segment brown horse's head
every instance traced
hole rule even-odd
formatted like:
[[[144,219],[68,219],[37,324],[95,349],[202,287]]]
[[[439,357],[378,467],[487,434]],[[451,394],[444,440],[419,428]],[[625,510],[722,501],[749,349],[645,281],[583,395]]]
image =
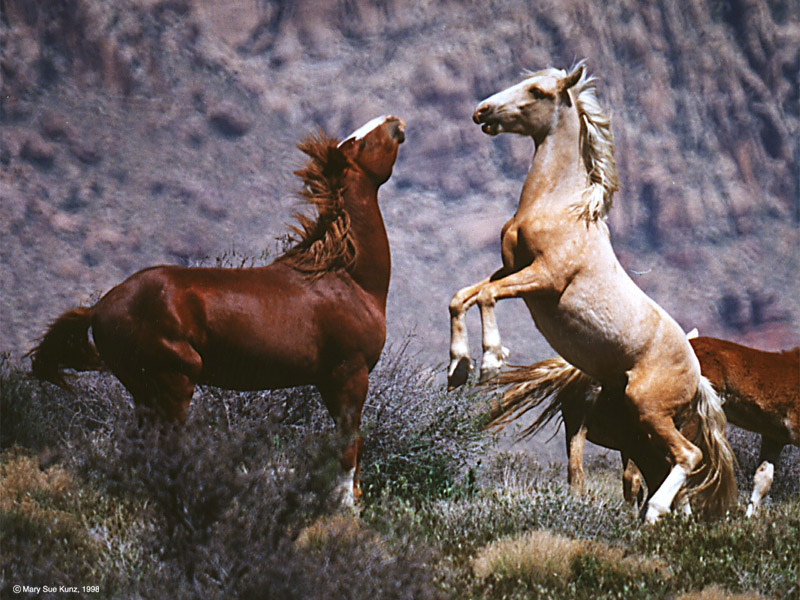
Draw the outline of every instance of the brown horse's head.
[[[352,163],[369,175],[379,186],[390,177],[397,155],[399,144],[405,140],[404,128],[405,124],[403,120],[393,116],[382,116],[372,120],[351,134],[336,147],[341,153],[343,159]],[[334,160],[333,156],[329,155],[329,161]]]

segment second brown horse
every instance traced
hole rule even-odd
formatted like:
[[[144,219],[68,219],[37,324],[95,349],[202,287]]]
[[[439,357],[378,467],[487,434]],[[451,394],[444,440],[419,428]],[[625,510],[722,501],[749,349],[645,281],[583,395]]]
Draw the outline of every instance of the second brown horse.
[[[623,409],[623,399],[619,391],[602,386],[561,359],[557,357],[501,374],[499,382],[508,385],[502,404],[495,412],[493,424],[503,426],[545,401],[550,400],[536,420],[521,433],[525,436],[535,434],[548,422],[560,415],[565,425],[568,460],[568,480],[574,493],[581,493],[583,486],[583,446],[586,439],[599,445],[621,451],[625,472],[623,482],[626,501],[642,500],[638,464],[650,489],[657,487],[667,471],[667,465],[656,455],[646,452],[637,423]],[[754,478],[754,484],[746,516],[757,514],[761,501],[771,486],[775,466],[782,448],[789,443],[800,447],[800,348],[776,352],[767,352],[714,337],[696,337],[689,341],[700,362],[702,374],[709,379],[724,401],[723,407],[730,423],[762,435],[759,465]],[[697,421],[690,415],[683,421],[682,431],[691,437],[697,434]],[[612,419],[605,417],[612,409],[622,418]]]
[[[380,357],[385,339],[385,312],[390,274],[390,249],[377,197],[378,188],[390,177],[404,133],[404,121],[387,115],[374,119],[341,142],[319,133],[298,146],[311,160],[297,173],[304,181],[303,197],[318,210],[317,219],[301,215],[294,247],[266,267],[233,269],[160,266],[141,270],[105,294],[94,306],[69,310],[54,322],[31,354],[33,375],[64,386],[63,369],[112,371],[131,393],[139,410],[167,421],[184,421],[197,383],[239,390],[274,389],[314,383],[347,443],[340,461],[345,472],[344,501],[349,504],[360,493],[358,473],[361,449],[360,418],[368,387],[368,375]]]

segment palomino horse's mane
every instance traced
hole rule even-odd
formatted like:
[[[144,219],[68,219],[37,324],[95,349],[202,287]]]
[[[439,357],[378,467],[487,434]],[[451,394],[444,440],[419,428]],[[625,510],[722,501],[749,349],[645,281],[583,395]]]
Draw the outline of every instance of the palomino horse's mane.
[[[578,214],[587,221],[595,221],[606,218],[613,202],[613,194],[618,188],[618,180],[614,152],[614,142],[611,127],[611,118],[600,106],[596,93],[596,78],[589,75],[585,67],[579,81],[569,90],[579,115],[581,125],[579,141],[582,155],[591,183],[584,193],[582,200],[576,207]],[[585,61],[580,61],[569,71],[571,72],[583,65]],[[538,73],[526,73],[529,78]],[[565,71],[562,76],[567,76]]]
[[[572,89],[576,105],[581,121],[581,152],[589,175],[590,185],[584,196],[585,203],[580,212],[585,219],[592,221],[605,219],[611,207],[614,193],[618,188],[618,182],[614,152],[614,143],[610,115],[604,112],[597,99],[595,82],[596,78],[588,75],[585,68],[582,76]]]
[[[294,235],[290,239],[294,244],[284,255],[294,267],[314,280],[329,272],[339,269],[349,270],[355,262],[355,248],[350,227],[350,217],[345,209],[342,194],[341,168],[333,168],[329,163],[330,149],[338,146],[339,140],[319,132],[308,137],[296,146],[310,158],[305,167],[294,172],[303,180],[304,185],[300,195],[306,202],[316,208],[316,219],[299,212],[294,215],[300,225],[290,227]]]

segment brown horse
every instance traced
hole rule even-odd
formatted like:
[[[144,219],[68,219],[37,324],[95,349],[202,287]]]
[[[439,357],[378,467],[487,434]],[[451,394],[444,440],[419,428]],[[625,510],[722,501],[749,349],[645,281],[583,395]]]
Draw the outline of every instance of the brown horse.
[[[404,133],[403,120],[390,116],[374,119],[341,142],[318,133],[297,146],[311,159],[298,173],[304,182],[303,197],[318,210],[317,220],[300,214],[294,247],[267,266],[256,268],[195,268],[160,266],[143,269],[109,291],[94,306],[69,310],[54,322],[37,347],[30,352],[34,376],[64,386],[63,369],[111,371],[131,393],[139,411],[162,420],[184,422],[196,383],[238,390],[272,389],[315,384],[326,406],[347,442],[341,461],[345,474],[345,502],[350,503],[360,493],[358,473],[362,442],[360,431],[361,410],[367,393],[369,373],[379,359],[385,340],[385,312],[390,273],[390,249],[377,198],[378,189],[390,177]]]
[[[692,493],[704,508],[719,512],[735,497],[733,455],[724,436],[726,421],[715,391],[701,379],[698,362],[678,323],[631,280],[613,252],[606,220],[617,185],[610,121],[597,102],[594,83],[581,63],[569,72],[552,68],[539,71],[478,104],[473,117],[486,134],[514,133],[532,138],[535,151],[516,211],[501,230],[502,268],[483,281],[459,290],[450,301],[451,335],[448,386],[463,384],[471,367],[465,312],[477,303],[481,315],[483,354],[481,374],[484,378],[500,371],[508,351],[502,346],[494,309],[496,302],[510,297],[524,300],[537,327],[550,345],[570,363],[610,387],[620,389],[640,428],[647,432],[646,442],[671,463],[670,473],[650,500],[645,518],[650,523],[666,513],[691,474],[704,462],[707,479],[692,483]],[[693,443],[680,433],[675,424],[687,410],[701,415],[702,435]]]
[[[652,457],[636,458],[639,433],[627,417],[621,421],[607,419],[608,405],[620,405],[624,401],[619,393],[605,388],[558,357],[503,374],[502,382],[511,386],[505,392],[501,408],[495,411],[493,424],[501,427],[550,398],[549,402],[536,420],[522,432],[523,436],[533,435],[560,413],[565,426],[568,460],[568,480],[574,492],[580,494],[583,488],[583,446],[585,438],[601,446],[621,450],[625,469],[623,480],[626,501],[642,500],[638,461],[645,460],[648,488],[652,489],[667,465],[654,466]],[[708,378],[724,400],[723,407],[730,422],[744,429],[761,434],[760,465],[755,473],[753,490],[747,509],[747,517],[756,514],[772,483],[774,468],[783,447],[789,443],[800,447],[800,347],[780,352],[767,352],[713,337],[695,337],[690,342],[700,362],[703,375]],[[683,433],[697,432],[697,419],[690,418],[683,426]]]

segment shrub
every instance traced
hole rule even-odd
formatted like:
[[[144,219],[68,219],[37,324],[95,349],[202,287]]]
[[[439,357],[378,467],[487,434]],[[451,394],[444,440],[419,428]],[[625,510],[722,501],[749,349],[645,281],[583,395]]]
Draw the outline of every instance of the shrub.
[[[443,383],[437,383],[435,371],[422,365],[421,361],[408,351],[408,337],[399,347],[387,349],[370,379],[370,391],[364,408],[363,429],[365,438],[363,479],[370,497],[376,498],[384,494],[401,497],[407,500],[420,499],[428,500],[449,494],[463,484],[469,485],[471,468],[478,462],[486,443],[480,427],[485,410],[484,401],[478,391],[469,387],[447,393]]]
[[[0,595],[11,598],[11,586],[16,584],[37,585],[75,585],[76,581],[91,582],[110,590],[115,586],[113,574],[96,569],[103,551],[97,540],[86,528],[91,504],[70,473],[60,466],[52,466],[45,470],[41,469],[37,460],[18,450],[11,450],[2,455],[0,467],[0,545],[3,549],[0,561]]]
[[[157,567],[146,579],[140,578],[131,583],[142,597],[162,597],[167,588],[177,597],[231,598],[323,598],[347,596],[353,598],[439,598],[434,574],[426,563],[429,553],[409,536],[396,540],[377,539],[374,531],[332,527],[312,544],[297,541],[308,538],[308,525],[339,510],[339,500],[334,491],[339,473],[340,440],[331,432],[296,431],[287,435],[285,424],[269,418],[275,407],[273,402],[260,402],[254,397],[203,390],[187,424],[180,430],[139,428],[132,417],[125,427],[118,428],[102,445],[80,446],[80,471],[116,496],[146,499],[153,506],[152,524],[145,532],[140,543]],[[308,401],[305,389],[300,392],[301,401]],[[284,417],[295,408],[292,402]]]
[[[0,355],[0,444],[0,449],[7,449],[16,445],[32,450],[54,449],[66,446],[73,440],[98,432],[107,432],[113,429],[120,413],[131,408],[131,400],[120,384],[109,375],[96,373],[84,374],[74,378],[75,386],[74,391],[65,390],[48,383],[43,383],[33,379],[18,366],[13,364],[7,355]]]
[[[638,544],[639,551],[657,554],[673,566],[678,581],[690,582],[695,589],[718,584],[734,591],[755,590],[780,597],[789,597],[798,591],[797,584],[800,579],[800,557],[795,548],[800,535],[800,504],[796,500],[792,503],[776,505],[757,518],[747,519],[740,514],[711,522],[682,518],[674,514],[651,527],[641,528]]]

